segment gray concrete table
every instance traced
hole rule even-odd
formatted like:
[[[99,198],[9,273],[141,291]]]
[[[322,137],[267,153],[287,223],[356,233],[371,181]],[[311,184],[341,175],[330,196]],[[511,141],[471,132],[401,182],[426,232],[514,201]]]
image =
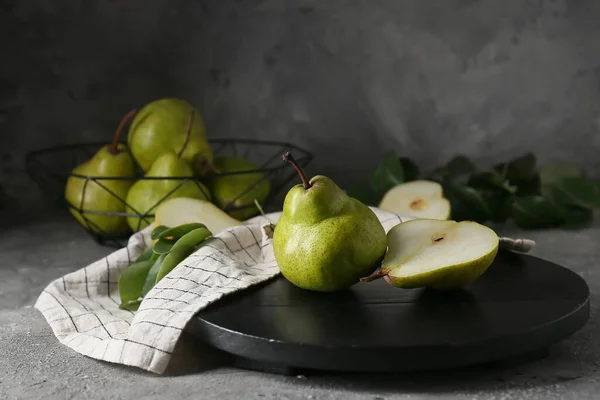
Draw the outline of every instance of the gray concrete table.
[[[44,398],[49,399],[138,399],[196,398],[207,399],[406,399],[600,399],[600,348],[597,338],[599,332],[598,303],[595,296],[600,288],[600,225],[580,231],[541,231],[523,233],[512,229],[500,230],[501,234],[533,238],[539,243],[532,254],[570,267],[586,279],[590,286],[592,298],[592,316],[586,327],[571,338],[554,347],[547,358],[530,364],[488,368],[472,368],[449,372],[394,375],[333,374],[291,377],[241,370],[232,367],[228,356],[216,350],[194,343],[182,342],[175,353],[171,368],[165,376],[97,361],[81,355],[58,343],[41,314],[32,307],[38,295],[51,280],[99,258],[112,250],[97,245],[69,218],[64,216],[39,218],[34,222],[11,224],[6,216],[1,216],[2,226],[0,237],[0,399]]]

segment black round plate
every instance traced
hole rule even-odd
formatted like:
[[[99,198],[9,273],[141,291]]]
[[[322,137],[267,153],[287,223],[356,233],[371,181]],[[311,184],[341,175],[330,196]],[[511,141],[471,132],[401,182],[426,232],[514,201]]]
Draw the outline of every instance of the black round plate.
[[[318,293],[299,289],[280,276],[266,283],[226,297],[198,313],[188,328],[202,340],[222,350],[247,359],[291,367],[345,371],[399,371],[450,368],[497,360],[539,350],[573,334],[585,324],[589,316],[589,287],[580,276],[566,268],[532,256],[501,252],[490,268],[478,281],[462,290],[444,293],[421,289],[396,289],[381,280],[369,283],[360,283],[343,292],[332,294]]]

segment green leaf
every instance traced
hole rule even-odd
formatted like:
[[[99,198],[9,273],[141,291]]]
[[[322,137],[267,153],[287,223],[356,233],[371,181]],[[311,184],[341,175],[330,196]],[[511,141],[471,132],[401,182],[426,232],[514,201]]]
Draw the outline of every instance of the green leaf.
[[[581,207],[586,208],[600,208],[600,187],[598,183],[589,179],[581,177],[573,177],[571,178],[565,178],[558,181],[549,189],[552,198],[556,203]]]
[[[118,284],[118,288],[122,305],[133,301],[138,301],[142,296],[142,291],[145,280],[153,264],[149,259],[145,261],[137,262],[130,265],[123,270],[119,277]]]
[[[158,259],[153,264],[146,277],[142,290],[142,297],[145,297],[149,291],[153,288],[156,282],[156,278],[159,272],[163,262],[168,253],[160,255]]]
[[[141,302],[142,301],[138,300],[136,301],[132,301],[125,303],[123,303],[119,305],[119,309],[131,311],[137,311]]]
[[[173,246],[169,254],[173,253],[176,249],[183,246],[187,246],[194,247],[199,245],[209,238],[213,234],[205,227],[201,227],[203,228],[198,228],[191,231],[181,237],[177,241]]]
[[[168,253],[171,249],[175,242],[175,240],[164,239],[160,239],[154,244],[153,248],[153,252],[157,254],[161,254]]]
[[[512,182],[531,181],[537,174],[536,167],[536,157],[531,153],[527,153],[515,158],[506,163],[498,164],[495,168],[500,175]]]
[[[395,186],[404,182],[404,174],[402,165],[393,151],[386,152],[381,162],[376,168],[370,181],[371,188],[376,191],[385,191]]]
[[[476,168],[470,159],[463,155],[458,155],[453,158],[445,165],[434,170],[431,174],[429,178],[439,182],[450,181],[462,184],[466,183],[469,175],[476,171]]]
[[[587,226],[593,221],[594,214],[592,209],[587,208],[583,208],[575,206],[565,206],[561,208],[561,217],[562,219],[561,226],[567,228],[579,228]]]
[[[155,283],[157,283],[165,276],[170,272],[187,257],[195,250],[192,246],[182,246],[173,249],[164,259],[155,279]]]
[[[515,199],[512,205],[512,216],[517,226],[523,229],[534,229],[554,227],[559,226],[562,221],[561,210],[550,200],[541,196],[528,196]]]
[[[153,246],[151,246],[140,255],[135,261],[137,264],[137,262],[150,260],[152,256],[154,253],[152,247]]]
[[[451,218],[458,221],[470,220],[482,223],[490,219],[491,215],[487,204],[478,191],[470,187],[449,182],[445,182],[443,186],[445,197],[451,202]]]
[[[206,228],[205,224],[199,223],[190,223],[186,224],[183,224],[175,227],[169,228],[161,232],[157,237],[159,239],[166,239],[168,238],[177,239],[192,231],[196,229],[202,228]]]
[[[363,184],[365,185],[358,185],[354,187],[347,191],[347,195],[361,202],[366,205],[371,205],[371,206],[375,205],[377,201],[375,192],[371,188],[369,185]]]
[[[507,163],[497,164],[494,168],[504,180],[508,180],[511,185],[516,187],[516,194],[520,196],[538,195],[540,192],[540,180],[538,172],[536,169],[536,157],[531,153],[526,153],[525,155],[512,159]]]
[[[492,172],[484,171],[486,172],[478,172],[473,174],[469,179],[467,185],[477,189],[485,190],[498,191],[511,194],[515,193],[516,187],[510,185],[508,181],[504,180],[498,173]]]
[[[400,162],[402,166],[404,178],[405,182],[411,181],[419,179],[420,174],[420,170],[416,163],[410,158],[406,157],[400,157]]]
[[[503,223],[510,219],[513,196],[509,194],[495,191],[482,191],[480,193],[483,199],[486,203],[490,212],[489,220],[495,223]]]
[[[553,185],[559,181],[566,178],[574,178],[582,176],[582,172],[579,168],[572,164],[563,162],[558,162],[556,163],[550,164],[540,168],[540,182],[542,187],[547,186]]]
[[[169,228],[163,225],[160,225],[153,229],[151,233],[151,239],[154,240],[158,239],[159,235],[166,230],[169,229]]]
[[[448,177],[453,178],[463,175],[472,174],[476,169],[474,163],[464,155],[458,155],[453,158],[447,163],[445,167],[447,171]]]

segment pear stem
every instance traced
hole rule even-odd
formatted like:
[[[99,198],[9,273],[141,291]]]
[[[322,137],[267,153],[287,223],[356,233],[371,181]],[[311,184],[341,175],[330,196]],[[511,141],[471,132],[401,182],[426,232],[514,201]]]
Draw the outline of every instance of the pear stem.
[[[370,282],[381,278],[387,275],[389,273],[380,268],[367,277],[360,278],[360,282]]]
[[[293,157],[292,158],[291,152],[287,151],[289,152],[284,153],[282,157],[282,159],[286,162],[290,163],[296,170],[300,176],[304,189],[307,190],[311,188],[312,186],[308,179],[301,168],[297,163]]]
[[[182,157],[181,156],[185,150],[189,141],[192,125],[194,118],[195,112],[193,108],[190,112],[187,123],[186,133],[186,137],[182,147],[178,153],[177,154],[178,157]]]
[[[115,155],[119,153],[118,145],[119,145],[121,134],[125,126],[133,117],[136,113],[138,109],[132,109],[122,118],[115,132],[113,137],[113,141],[109,147],[108,150],[110,154]]]

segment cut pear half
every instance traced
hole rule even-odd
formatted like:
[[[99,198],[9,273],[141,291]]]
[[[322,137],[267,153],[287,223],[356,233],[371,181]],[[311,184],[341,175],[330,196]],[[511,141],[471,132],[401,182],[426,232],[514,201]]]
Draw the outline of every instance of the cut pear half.
[[[449,200],[443,197],[443,190],[441,185],[437,182],[425,180],[418,180],[400,184],[387,191],[383,197],[378,207],[382,210],[401,215],[408,215],[420,218],[446,220],[450,218],[451,210],[451,206]]]
[[[155,213],[154,227],[162,225],[169,227],[173,227],[191,223],[202,223],[215,235],[231,227],[235,226],[242,225],[242,222],[233,218],[209,201],[184,197],[180,197],[166,200],[158,206]]]
[[[441,290],[461,288],[477,280],[489,267],[496,257],[499,246],[499,238],[493,230],[476,222],[468,221],[459,222],[430,219],[415,219],[395,226],[388,233],[388,250],[382,262],[381,268],[371,275],[360,280],[366,282],[383,277],[390,285],[401,288],[414,288],[427,287]]]

